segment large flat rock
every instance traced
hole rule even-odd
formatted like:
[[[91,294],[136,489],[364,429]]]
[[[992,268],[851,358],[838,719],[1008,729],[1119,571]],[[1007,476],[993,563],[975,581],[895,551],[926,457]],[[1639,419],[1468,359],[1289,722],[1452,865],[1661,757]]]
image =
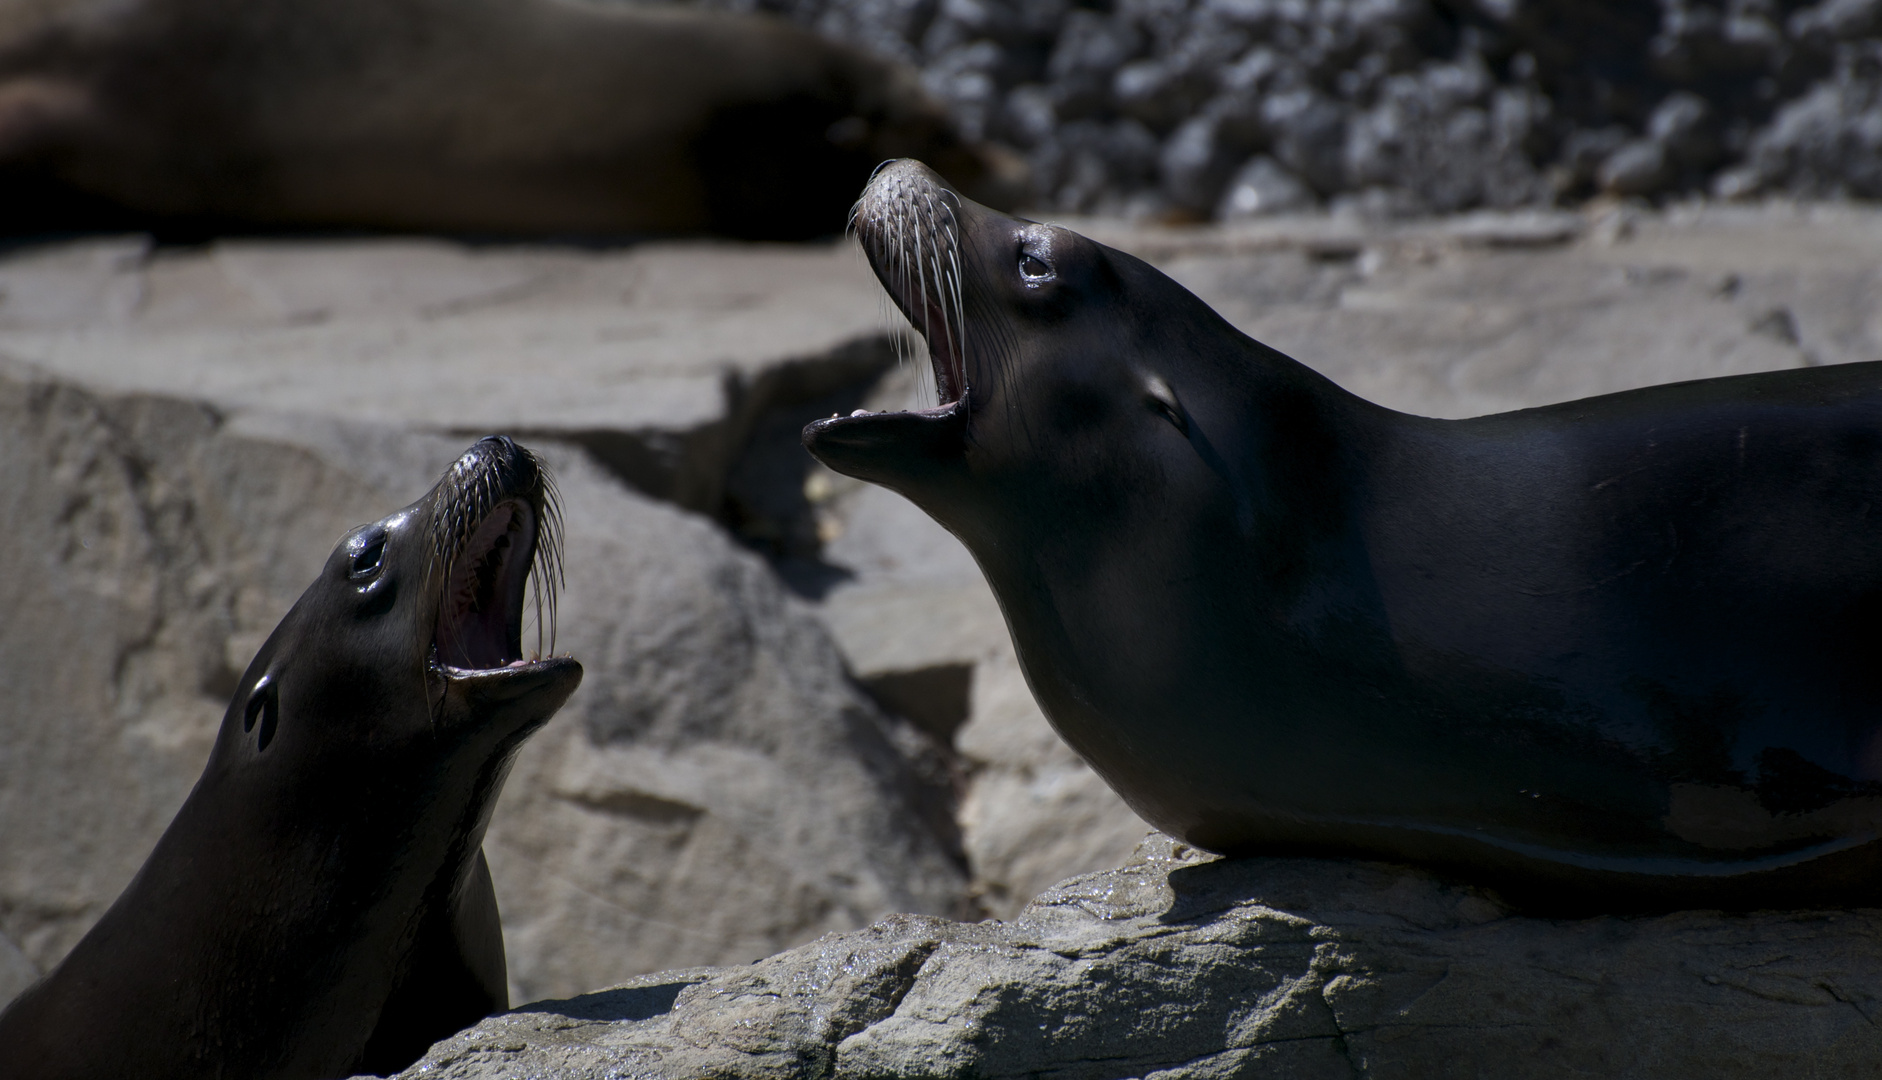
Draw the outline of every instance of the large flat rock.
[[[153,250],[140,238],[97,240],[18,255],[0,264],[0,352],[98,388],[190,396],[225,410],[258,409],[461,434],[501,431],[575,439],[645,491],[695,509],[716,513],[724,475],[756,415],[776,399],[815,396],[879,373],[887,358],[880,306],[863,259],[847,246],[653,245],[614,250],[514,247],[477,248],[434,240],[224,241],[203,249]]]
[[[1386,1078],[1858,1077],[1871,1075],[1882,1052],[1882,912],[1688,914],[1557,922],[1513,916],[1484,894],[1386,864],[1298,859],[1217,860],[1153,834],[1125,867],[1068,880],[1040,895],[1012,921],[965,924],[902,915],[740,968],[673,972],[571,1000],[537,1002],[442,1041],[403,1075],[413,1080],[699,1078],[1015,1078],[1176,1080]]]

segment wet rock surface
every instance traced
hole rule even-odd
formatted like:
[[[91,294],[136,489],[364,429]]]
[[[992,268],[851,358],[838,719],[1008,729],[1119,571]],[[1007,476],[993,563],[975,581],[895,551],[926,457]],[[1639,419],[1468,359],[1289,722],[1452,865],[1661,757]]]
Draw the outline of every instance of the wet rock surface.
[[[1043,893],[1010,922],[967,924],[901,915],[742,967],[671,972],[575,999],[534,1003],[440,1042],[403,1076],[416,1078],[899,1077],[1228,1078],[1691,1076],[1865,1076],[1882,1050],[1882,912],[1726,914],[1695,912],[1662,917],[1561,922],[1513,917],[1488,896],[1395,866],[1324,860],[1215,860],[1153,833],[1122,868],[1070,879]]]
[[[828,35],[919,66],[931,91],[950,104],[963,133],[1007,143],[1030,158],[1037,200],[1053,210],[1231,218],[1260,208],[1263,189],[1286,188],[1297,199],[1387,215],[1579,201],[1597,193],[1658,198],[1689,192],[1882,196],[1882,143],[1875,104],[1882,87],[1882,8],[1871,0],[1666,0],[1655,3],[1588,3],[1569,0],[1038,0],[695,0],[708,8],[773,11]]]
[[[1053,734],[1027,692],[997,607],[964,549],[896,495],[823,472],[799,448],[796,431],[809,417],[921,400],[921,366],[896,364],[874,279],[849,250],[700,244],[598,250],[390,241],[245,242],[177,249],[128,238],[19,250],[0,257],[4,524],[21,573],[1,575],[0,677],[10,689],[0,733],[0,997],[57,961],[126,883],[198,774],[237,673],[346,528],[410,501],[471,438],[502,429],[550,451],[565,480],[570,576],[558,646],[581,655],[589,675],[577,698],[529,745],[500,803],[489,842],[518,1002],[573,995],[661,968],[744,963],[895,911],[1010,918],[1055,881],[1123,862],[1144,826]],[[1882,357],[1882,215],[1849,207],[1776,204],[1594,214],[1526,210],[1384,225],[1338,215],[1255,217],[1231,225],[1170,229],[1088,218],[1076,226],[1155,262],[1248,331],[1384,405],[1446,417],[1515,408],[1675,379]]]

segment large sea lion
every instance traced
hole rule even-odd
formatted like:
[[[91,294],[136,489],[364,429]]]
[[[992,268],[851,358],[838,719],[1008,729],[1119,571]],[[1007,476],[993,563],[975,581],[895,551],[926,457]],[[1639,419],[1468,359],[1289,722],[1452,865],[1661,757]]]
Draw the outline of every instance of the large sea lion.
[[[851,193],[886,156],[929,153],[965,189],[1013,182],[988,152],[964,145],[913,73],[770,18],[559,0],[11,0],[0,11],[0,190],[13,231],[70,226],[140,226],[181,234],[231,228],[361,228],[508,235],[718,232],[747,237],[789,239],[840,232]]]
[[[534,567],[538,611],[551,610],[559,559],[553,486],[534,455],[505,438],[478,442],[419,502],[348,534],[248,667],[223,721],[205,772],[131,884],[65,959],[0,1015],[0,1075],[9,1079],[193,1077],[318,1078],[399,1070],[437,1040],[507,1006],[506,959],[481,838],[515,751],[560,707],[581,680],[581,666],[565,656],[526,660],[521,632],[528,577]]]
[[[1151,824],[1207,850],[1340,853],[1432,864],[1496,887],[1535,909],[1598,910],[1876,904],[1882,893],[1882,363],[1803,369],[1675,384],[1454,422],[1405,415],[1368,403],[1238,330],[1146,263],[1058,227],[1005,217],[958,197],[916,162],[883,168],[858,203],[854,228],[886,289],[928,341],[942,404],[934,410],[832,417],[805,428],[804,444],[830,468],[901,491],[965,542],[996,592],[1033,692],[1058,732]]]

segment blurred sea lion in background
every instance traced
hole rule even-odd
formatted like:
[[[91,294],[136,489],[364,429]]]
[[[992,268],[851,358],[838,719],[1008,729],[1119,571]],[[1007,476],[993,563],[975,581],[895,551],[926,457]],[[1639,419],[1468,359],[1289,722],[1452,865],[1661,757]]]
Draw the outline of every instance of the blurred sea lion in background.
[[[347,229],[425,231],[494,236],[607,236],[709,232],[755,239],[794,239],[841,232],[854,192],[884,158],[920,155],[965,192],[998,203],[1018,192],[1020,168],[958,139],[943,109],[921,91],[915,73],[766,17],[543,0],[9,0],[0,10],[0,229],[16,234],[92,228],[148,228],[163,234],[251,230]]]

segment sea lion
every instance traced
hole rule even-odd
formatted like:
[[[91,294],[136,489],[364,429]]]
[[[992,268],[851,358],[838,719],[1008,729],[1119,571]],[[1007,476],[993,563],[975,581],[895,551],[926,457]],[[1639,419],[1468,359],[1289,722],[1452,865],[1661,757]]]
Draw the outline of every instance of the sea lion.
[[[234,229],[355,228],[499,235],[606,235],[711,232],[761,239],[793,239],[840,232],[852,193],[885,157],[929,152],[957,183],[993,191],[1016,180],[1006,160],[960,142],[941,107],[921,91],[915,74],[768,17],[561,0],[221,0],[16,0],[0,13],[0,174],[12,229],[43,232],[56,226],[144,227],[180,236]]]
[[[437,1040],[507,1006],[506,968],[497,907],[480,842],[515,751],[561,706],[581,680],[581,666],[567,656],[526,660],[521,633],[527,583],[533,566],[538,615],[552,610],[559,569],[558,512],[549,474],[531,453],[506,438],[489,438],[469,449],[425,497],[388,517],[350,531],[250,664],[227,711],[203,775],[133,881],[71,953],[0,1015],[0,1074],[12,1080],[58,1077],[331,1077],[398,1071]]]
[[[1145,819],[1210,851],[1335,853],[1425,863],[1493,887],[1532,909],[1566,911],[1871,904],[1882,898],[1882,363],[1868,363],[1693,381],[1459,421],[1407,416],[1367,402],[1239,331],[1150,265],[1059,227],[1006,217],[957,196],[916,162],[885,166],[857,204],[854,227],[885,289],[928,340],[941,407],[830,418],[805,428],[804,445],[832,469],[899,490],[966,543],[997,595],[1030,685],[1051,724]]]

